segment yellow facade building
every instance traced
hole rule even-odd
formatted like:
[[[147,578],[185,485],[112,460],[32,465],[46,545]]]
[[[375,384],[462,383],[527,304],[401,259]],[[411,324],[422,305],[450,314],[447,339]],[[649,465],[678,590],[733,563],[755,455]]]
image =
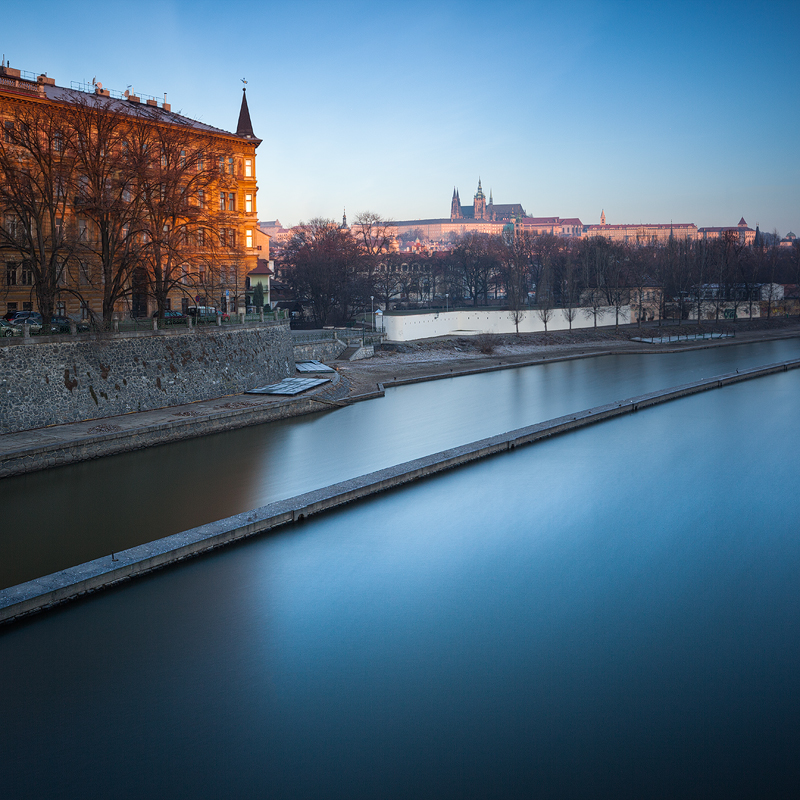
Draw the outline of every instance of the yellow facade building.
[[[170,105],[155,98],[110,91],[98,83],[78,90],[57,86],[54,79],[1,66],[0,77],[0,314],[31,309],[100,322],[131,316],[141,317],[202,304],[226,311],[245,310],[247,276],[268,252],[258,234],[256,149],[261,141],[254,133],[244,92],[236,132],[228,132],[174,113]],[[25,193],[32,196],[29,208],[23,201]]]

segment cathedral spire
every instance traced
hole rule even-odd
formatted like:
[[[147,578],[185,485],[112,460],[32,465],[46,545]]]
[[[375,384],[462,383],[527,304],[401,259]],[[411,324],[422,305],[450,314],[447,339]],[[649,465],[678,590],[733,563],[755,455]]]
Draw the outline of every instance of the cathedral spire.
[[[348,227],[346,216],[346,208],[344,208],[343,211],[343,218],[341,228],[343,229],[347,229]]]

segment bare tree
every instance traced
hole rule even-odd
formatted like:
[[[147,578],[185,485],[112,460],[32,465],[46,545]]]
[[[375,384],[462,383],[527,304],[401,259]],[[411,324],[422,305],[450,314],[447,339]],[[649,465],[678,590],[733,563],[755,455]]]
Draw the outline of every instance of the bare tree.
[[[150,292],[156,303],[158,316],[163,318],[170,292],[179,289],[188,292],[202,282],[207,288],[239,292],[238,266],[243,242],[237,241],[236,179],[224,171],[225,159],[189,129],[177,126],[153,125],[144,112],[131,126],[127,141],[129,157],[134,166],[137,189],[142,202],[140,259],[150,279]],[[212,186],[218,191],[219,212],[212,209],[218,198],[212,198]]]
[[[347,318],[353,306],[353,278],[357,271],[361,254],[357,244],[348,230],[344,230],[333,220],[317,218],[297,226],[294,235],[287,245],[283,257],[289,283],[299,296],[311,305],[316,324],[325,326],[332,317]]]
[[[14,109],[11,119],[6,120],[0,144],[0,244],[19,255],[23,263],[23,273],[27,275],[40,312],[47,321],[52,316],[59,291],[69,291],[63,280],[66,267],[75,257],[75,238],[67,232],[68,217],[67,212],[75,186],[74,132],[65,121],[61,108],[50,104],[26,104]]]
[[[74,164],[76,173],[75,200],[78,251],[81,257],[78,281],[84,280],[102,292],[102,317],[107,326],[111,322],[116,304],[130,293],[132,273],[139,264],[143,205],[133,157],[129,146],[130,118],[126,115],[110,112],[92,97],[76,92],[64,113],[64,119],[73,132]],[[92,268],[98,265],[99,275]]]

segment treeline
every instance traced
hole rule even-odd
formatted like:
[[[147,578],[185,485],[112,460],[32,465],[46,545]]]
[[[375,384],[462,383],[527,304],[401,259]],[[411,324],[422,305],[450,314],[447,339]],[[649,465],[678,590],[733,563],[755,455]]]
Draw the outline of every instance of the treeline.
[[[422,254],[392,252],[391,224],[373,213],[358,216],[349,230],[331,220],[317,219],[300,226],[281,257],[282,273],[296,295],[311,307],[316,325],[347,321],[373,303],[386,309],[399,303],[437,306],[470,304],[476,306],[500,303],[513,311],[533,306],[546,317],[549,308],[583,309],[596,314],[599,308],[638,304],[641,319],[645,301],[658,304],[656,318],[685,319],[694,304],[699,318],[711,307],[718,318],[722,307],[757,302],[761,285],[800,283],[800,247],[779,247],[776,236],[767,244],[760,238],[755,246],[744,246],[737,231],[708,242],[671,239],[662,244],[623,244],[601,237],[574,240],[509,230],[501,237],[472,232],[456,239],[450,252]]]
[[[4,282],[7,292],[28,285],[40,312],[49,319],[59,298],[70,295],[82,300],[102,298],[102,319],[109,323],[118,304],[135,293],[153,298],[162,317],[171,291],[193,295],[231,277],[220,265],[224,258],[229,270],[239,251],[233,214],[228,227],[218,212],[232,210],[237,185],[232,154],[220,152],[213,139],[188,126],[163,124],[146,106],[125,108],[124,112],[114,112],[91,96],[72,91],[63,104],[23,103],[4,119],[0,140],[0,251],[7,266]]]

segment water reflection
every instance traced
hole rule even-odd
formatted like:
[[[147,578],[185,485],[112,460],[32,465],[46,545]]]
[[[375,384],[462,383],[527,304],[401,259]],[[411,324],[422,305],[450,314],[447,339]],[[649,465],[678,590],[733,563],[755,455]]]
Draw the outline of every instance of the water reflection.
[[[174,796],[364,797],[758,796],[767,785],[778,795],[800,777],[795,753],[800,705],[795,685],[800,646],[800,540],[793,464],[800,441],[800,372],[794,371],[695,396],[465,467],[185,565],[7,631],[0,640],[0,685],[8,687],[0,708],[6,766],[0,779],[4,796],[117,797]]]
[[[385,398],[338,410],[220,434],[0,481],[0,504],[5,514],[0,535],[0,586],[6,586],[287,497],[457,445],[611,401],[741,368],[800,356],[800,339],[653,356],[613,356],[491,373],[400,387],[388,391]]]

